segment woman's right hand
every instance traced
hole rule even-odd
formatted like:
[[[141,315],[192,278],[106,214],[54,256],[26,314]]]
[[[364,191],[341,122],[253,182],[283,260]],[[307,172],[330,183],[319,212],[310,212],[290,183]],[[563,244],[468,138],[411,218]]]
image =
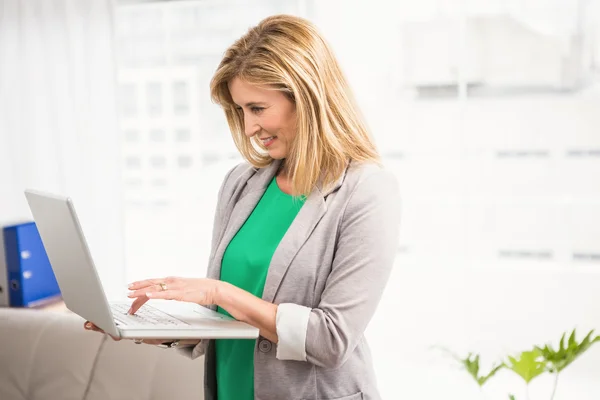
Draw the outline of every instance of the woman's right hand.
[[[84,324],[84,329],[99,332],[105,334],[105,332],[100,328],[96,326],[96,325],[89,321],[86,321]],[[122,338],[111,336],[113,335],[108,335],[115,341],[120,341],[121,339]]]

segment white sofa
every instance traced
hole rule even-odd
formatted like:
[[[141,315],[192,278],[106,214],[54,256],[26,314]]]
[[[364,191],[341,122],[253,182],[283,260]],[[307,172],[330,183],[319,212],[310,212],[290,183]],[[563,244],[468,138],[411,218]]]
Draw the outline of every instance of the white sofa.
[[[203,400],[203,358],[191,360],[171,349],[163,349],[143,344],[137,345],[130,341],[113,341],[110,337],[83,329],[83,319],[71,313],[23,309],[12,309],[0,308],[0,400],[7,400]]]

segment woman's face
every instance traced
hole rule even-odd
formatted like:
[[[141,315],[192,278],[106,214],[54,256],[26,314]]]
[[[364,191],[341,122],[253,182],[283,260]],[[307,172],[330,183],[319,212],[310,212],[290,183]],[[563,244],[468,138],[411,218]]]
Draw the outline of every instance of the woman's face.
[[[245,82],[237,77],[229,82],[229,91],[236,106],[243,111],[245,133],[249,138],[256,136],[273,159],[283,159],[287,157],[292,142],[296,134],[296,114],[295,105],[282,91],[264,89]]]

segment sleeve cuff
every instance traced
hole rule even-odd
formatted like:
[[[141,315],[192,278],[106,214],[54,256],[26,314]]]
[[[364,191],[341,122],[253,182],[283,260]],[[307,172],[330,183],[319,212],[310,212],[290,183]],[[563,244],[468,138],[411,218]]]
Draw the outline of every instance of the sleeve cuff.
[[[287,360],[306,361],[306,338],[310,314],[312,309],[304,306],[288,303],[278,304],[276,319],[276,329],[278,337],[277,351],[276,358],[280,360]]]

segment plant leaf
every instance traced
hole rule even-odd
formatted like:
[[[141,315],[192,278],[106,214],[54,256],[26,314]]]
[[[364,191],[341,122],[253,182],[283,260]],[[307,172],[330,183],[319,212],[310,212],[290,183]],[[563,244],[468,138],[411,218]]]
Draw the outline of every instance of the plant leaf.
[[[509,394],[509,400],[516,400],[515,396],[511,394]]]
[[[478,375],[479,371],[479,363],[480,357],[478,354],[474,355],[473,354],[469,353],[467,357],[463,362],[464,365],[468,372],[477,380]]]
[[[504,364],[492,365],[491,369],[489,373],[480,375],[480,355],[478,354],[469,353],[466,358],[462,359],[457,359],[462,365],[465,370],[470,374],[480,387],[481,387],[500,370],[504,368]]]
[[[441,347],[439,348],[444,351],[452,357],[456,362],[460,364],[462,368],[466,370],[479,386],[481,387],[500,370],[506,366],[502,363],[492,365],[490,372],[487,374],[480,375],[480,356],[481,355],[469,352],[466,357],[462,358],[456,354],[445,348]]]
[[[509,356],[506,365],[506,367],[514,372],[523,378],[527,384],[536,377],[547,371],[546,362],[542,356],[541,350],[537,348],[533,349],[535,350],[523,352],[516,357]]]
[[[495,365],[495,363],[492,367],[491,371],[486,375],[480,376],[477,380],[479,385],[482,386],[500,370],[504,368],[506,366],[503,364]]]
[[[576,329],[574,329],[569,338],[568,344],[568,348],[570,348],[574,345],[576,345],[576,339],[575,341],[576,335]]]
[[[547,344],[543,347],[537,347],[540,351],[543,357],[550,365],[549,371],[559,373],[574,361],[592,346],[596,342],[600,341],[600,336],[592,338],[594,332],[593,330],[588,333],[580,343],[577,342],[576,337],[576,329],[574,329],[570,335],[566,347],[565,346],[564,340],[566,333],[562,336],[558,349],[556,351],[551,345]]]

